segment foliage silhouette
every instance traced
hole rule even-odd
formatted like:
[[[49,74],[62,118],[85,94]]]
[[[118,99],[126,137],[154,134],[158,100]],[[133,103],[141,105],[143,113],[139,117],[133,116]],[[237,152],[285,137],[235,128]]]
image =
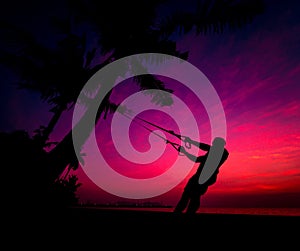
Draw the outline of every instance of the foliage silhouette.
[[[78,199],[76,195],[77,190],[81,184],[78,182],[78,178],[74,175],[61,179],[56,180],[53,182],[49,180],[49,175],[43,165],[47,152],[41,148],[38,142],[33,138],[31,138],[27,132],[23,130],[19,130],[8,133],[2,132],[0,134],[0,139],[1,145],[0,150],[3,157],[11,156],[7,162],[9,164],[3,168],[3,177],[8,177],[9,183],[5,183],[6,189],[10,191],[10,193],[4,195],[5,201],[4,199],[5,205],[18,205],[22,206],[27,205],[54,207],[68,206],[78,204]]]

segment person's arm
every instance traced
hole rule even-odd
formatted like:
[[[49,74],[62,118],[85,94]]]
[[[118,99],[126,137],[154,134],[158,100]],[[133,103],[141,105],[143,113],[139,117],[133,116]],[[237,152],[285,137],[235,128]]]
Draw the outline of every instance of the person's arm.
[[[200,158],[186,151],[184,147],[181,146],[179,149],[179,151],[187,156],[191,161],[196,162],[200,162]]]
[[[185,137],[184,142],[188,142],[187,143],[195,146],[201,149],[201,150],[208,151],[209,151],[211,146],[205,143],[199,142],[193,140],[188,137]]]

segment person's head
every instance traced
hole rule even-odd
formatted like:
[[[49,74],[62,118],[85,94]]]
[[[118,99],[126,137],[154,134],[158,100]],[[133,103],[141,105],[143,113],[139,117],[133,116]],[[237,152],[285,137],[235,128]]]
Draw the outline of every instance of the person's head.
[[[213,147],[214,146],[224,147],[226,143],[225,139],[221,137],[215,137],[212,143]]]

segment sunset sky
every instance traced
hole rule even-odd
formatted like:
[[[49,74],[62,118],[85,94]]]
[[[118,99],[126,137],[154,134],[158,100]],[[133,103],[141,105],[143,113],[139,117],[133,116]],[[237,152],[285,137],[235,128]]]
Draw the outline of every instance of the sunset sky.
[[[222,103],[226,118],[227,131],[226,136],[226,147],[231,155],[221,168],[217,181],[202,198],[202,205],[210,207],[300,207],[300,57],[300,3],[289,1],[266,1],[266,12],[255,18],[253,23],[239,31],[226,31],[223,35],[213,34],[202,35],[197,37],[190,33],[179,40],[178,45],[179,50],[190,52],[188,61],[203,73],[214,87]],[[129,132],[125,129],[124,124],[111,130],[113,118],[110,114],[106,120],[101,120],[95,130],[100,152],[112,169],[124,176],[136,179],[147,179],[163,174],[172,166],[178,157],[181,166],[192,166],[192,162],[183,156],[179,156],[175,149],[163,142],[161,138],[152,135],[151,140],[160,147],[165,147],[165,151],[161,157],[150,163],[141,164],[126,160],[118,151],[112,140],[112,131],[121,142],[128,134],[135,149],[142,152],[150,150],[149,132],[135,123],[131,124]],[[40,101],[39,97],[25,91],[15,90],[10,84],[15,79],[6,68],[1,67],[2,80],[1,89],[1,114],[5,119],[1,121],[0,130],[5,131],[24,129],[31,133],[42,124],[46,124],[50,118],[49,107]],[[176,112],[173,118],[166,113],[152,110],[141,112],[141,116],[160,126],[177,132],[180,127],[176,123],[182,123],[183,130],[193,139],[211,143],[211,128],[206,110],[201,101],[180,82],[162,76],[167,88],[173,89],[175,94],[190,110],[192,114],[186,114],[186,110],[173,107],[166,108]],[[125,200],[141,202],[146,201],[158,202],[169,205],[175,205],[189,177],[197,169],[196,164],[175,187],[160,195],[145,199],[129,199],[114,195],[94,183],[85,172],[83,168],[79,168],[76,172],[82,185],[77,193],[82,202],[105,203],[112,203]],[[72,121],[72,110],[64,116],[55,129],[52,139],[59,140],[69,131]],[[138,91],[129,79],[120,84],[112,96],[117,100],[124,99]],[[168,186],[168,178],[156,184],[159,188]],[[196,121],[199,131],[193,131],[192,116]],[[179,143],[175,138],[165,135],[169,139]],[[200,139],[192,138],[199,133]],[[168,71],[178,71],[179,69],[172,68]],[[138,101],[133,109],[138,109]]]

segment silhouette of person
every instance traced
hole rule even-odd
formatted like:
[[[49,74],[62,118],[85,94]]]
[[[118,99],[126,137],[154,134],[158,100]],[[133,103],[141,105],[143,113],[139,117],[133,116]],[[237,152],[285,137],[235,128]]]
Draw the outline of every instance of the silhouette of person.
[[[185,142],[194,145],[198,147],[202,150],[207,152],[203,155],[197,156],[187,152],[185,148],[181,146],[179,149],[180,152],[185,155],[191,160],[197,163],[200,163],[195,174],[189,179],[184,189],[180,199],[176,206],[174,210],[175,213],[182,213],[186,209],[186,214],[195,214],[200,206],[200,200],[202,195],[205,194],[209,186],[210,186],[216,182],[219,169],[229,156],[229,152],[224,147],[226,143],[224,139],[219,137],[214,138],[212,145],[210,145],[191,140],[190,138],[186,137]],[[202,184],[199,179],[201,173],[203,172],[205,166],[206,175],[209,175]],[[209,172],[213,172],[210,175]]]

